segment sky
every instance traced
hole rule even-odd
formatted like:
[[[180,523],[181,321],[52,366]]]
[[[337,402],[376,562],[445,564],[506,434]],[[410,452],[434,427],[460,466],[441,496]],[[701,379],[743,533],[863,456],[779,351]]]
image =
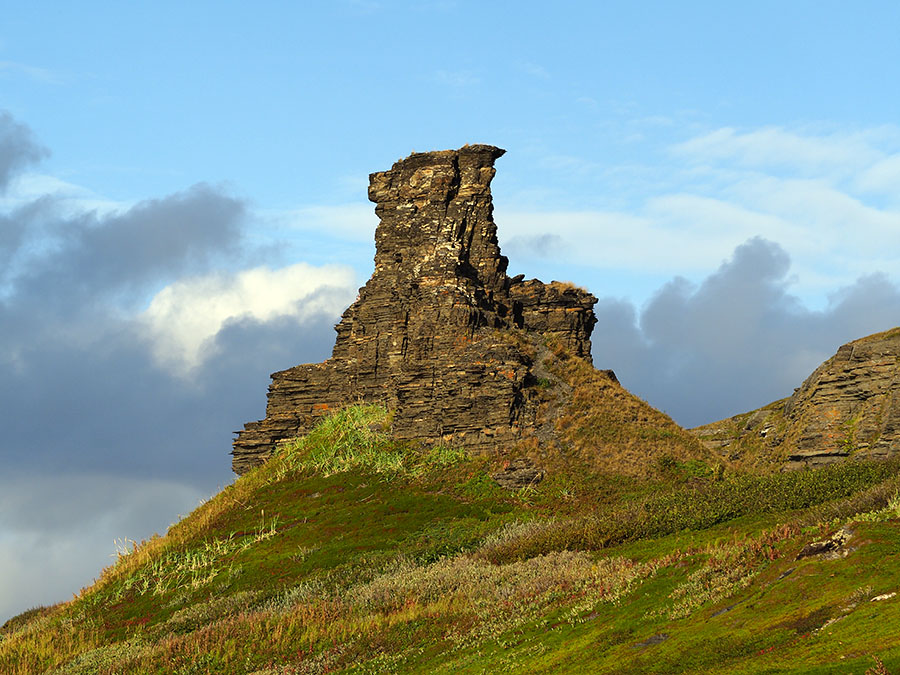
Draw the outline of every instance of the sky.
[[[157,2],[25,3],[4,10],[0,47],[0,622],[25,609],[68,599],[115,559],[116,541],[142,539],[161,531],[233,480],[229,454],[232,432],[263,415],[269,373],[330,355],[335,323],[372,271],[376,217],[366,197],[367,176],[411,153],[486,142],[506,149],[493,184],[496,223],[512,275],[572,281],[598,296],[593,362],[614,370],[625,386],[687,427],[712,421],[788,396],[841,343],[900,324],[900,5],[891,1],[843,2],[513,2],[336,0],[304,3]]]

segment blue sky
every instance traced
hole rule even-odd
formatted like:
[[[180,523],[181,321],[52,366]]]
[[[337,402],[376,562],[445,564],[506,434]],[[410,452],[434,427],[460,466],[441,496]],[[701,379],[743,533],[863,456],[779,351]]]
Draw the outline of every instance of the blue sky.
[[[720,146],[696,154],[678,149],[709,134],[732,130],[735,143],[769,129],[773,149],[786,147],[777,135],[802,138],[815,159],[820,144],[838,166],[872,152],[890,155],[900,146],[896,81],[900,11],[894,3],[867,3],[864,11],[835,2],[759,3],[741,8],[721,3],[563,3],[551,12],[542,3],[388,2],[334,2],[251,6],[215,3],[157,3],[138,9],[115,3],[56,7],[51,16],[37,5],[13,11],[0,38],[0,74],[4,107],[31,128],[52,153],[40,170],[111,202],[128,203],[210,181],[249,201],[257,211],[256,236],[267,234],[263,216],[273,211],[356,205],[335,218],[355,217],[355,232],[340,254],[364,280],[372,251],[366,245],[374,221],[365,198],[366,175],[411,152],[486,141],[509,149],[494,187],[502,238],[513,238],[519,214],[593,212],[633,215],[659,208],[658,198],[687,194],[733,202],[734,172],[818,181],[836,168],[763,151],[756,163]],[[729,237],[721,222],[718,246],[666,266],[627,263],[582,272],[592,290],[645,300],[666,277],[678,273],[698,280],[726,257],[744,231]],[[316,260],[327,261],[332,242],[320,247],[321,220],[303,213],[294,218],[296,251],[283,248],[283,232],[274,233],[287,264],[314,247]],[[797,279],[799,293],[821,306],[832,276],[845,281],[855,272],[823,259]],[[663,214],[649,214],[677,231],[682,213],[673,205]],[[890,195],[868,193],[865,201],[882,207]]]
[[[0,620],[31,605],[64,599],[108,563],[114,537],[140,538],[159,530],[231,479],[227,455],[232,430],[262,414],[268,372],[328,356],[333,323],[371,272],[375,216],[366,196],[367,175],[410,153],[480,142],[505,147],[493,188],[500,239],[512,273],[578,282],[599,297],[594,363],[615,369],[624,384],[685,426],[748,410],[785,395],[842,342],[898,324],[900,284],[900,5],[893,2],[758,2],[745,4],[709,2],[385,2],[360,0],[311,3],[64,3],[6,8],[0,32],[0,318],[0,422],[5,430],[0,460]]]

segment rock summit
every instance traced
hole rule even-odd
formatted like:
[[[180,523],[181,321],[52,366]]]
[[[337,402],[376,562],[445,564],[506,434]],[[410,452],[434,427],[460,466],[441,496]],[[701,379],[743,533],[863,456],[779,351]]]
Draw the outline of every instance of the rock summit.
[[[279,442],[307,433],[320,416],[338,407],[357,402],[379,402],[392,411],[392,432],[397,438],[449,444],[476,452],[496,452],[540,431],[538,390],[547,383],[538,355],[549,344],[589,363],[596,297],[568,283],[532,281],[506,275],[508,260],[499,250],[490,186],[495,173],[494,163],[505,151],[489,145],[470,145],[454,150],[413,154],[395,163],[390,170],[371,174],[368,195],[380,220],[376,233],[375,272],[339,321],[332,357],[323,363],[302,365],[272,374],[265,419],[246,424],[233,443],[233,470],[240,475],[266,460]]]

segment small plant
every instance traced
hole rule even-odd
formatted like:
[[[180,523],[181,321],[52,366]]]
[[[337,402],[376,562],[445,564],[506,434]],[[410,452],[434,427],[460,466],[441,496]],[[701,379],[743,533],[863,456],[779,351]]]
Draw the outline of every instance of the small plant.
[[[321,547],[315,546],[311,547],[307,546],[299,546],[297,553],[291,556],[292,560],[299,563],[305,562],[307,558],[314,553]]]
[[[669,472],[675,469],[677,465],[677,461],[673,457],[664,454],[657,457],[656,462],[658,469],[662,472]]]
[[[114,540],[115,553],[113,554],[116,558],[117,563],[121,560],[136,552],[138,548],[138,545],[136,541],[125,538],[117,539]]]
[[[886,668],[881,660],[877,656],[873,655],[871,657],[875,662],[875,666],[869,668],[865,671],[865,675],[890,675],[889,671]]]
[[[443,467],[449,467],[461,463],[469,458],[469,453],[462,449],[450,446],[438,445],[428,450],[424,457],[424,464],[428,466]]]
[[[575,488],[567,485],[560,488],[558,492],[560,498],[567,501],[574,499],[576,496],[577,492]]]
[[[856,449],[857,445],[856,436],[859,416],[847,420],[841,425],[842,433],[839,443],[841,450],[848,454],[852,453]]]

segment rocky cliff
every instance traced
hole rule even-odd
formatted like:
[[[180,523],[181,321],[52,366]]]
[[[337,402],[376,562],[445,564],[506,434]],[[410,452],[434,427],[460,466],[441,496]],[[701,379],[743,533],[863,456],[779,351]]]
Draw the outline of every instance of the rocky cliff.
[[[505,152],[493,146],[475,145],[451,151],[412,154],[387,171],[371,174],[368,194],[380,219],[376,234],[375,271],[338,324],[332,358],[322,364],[302,365],[272,375],[265,420],[247,424],[234,442],[233,469],[239,474],[264,460],[279,441],[305,433],[319,416],[335,407],[358,401],[380,401],[393,411],[393,432],[397,437],[449,443],[481,451],[517,440],[534,421],[535,410],[528,392],[537,382],[532,350],[522,348],[529,332],[553,338],[584,359],[590,359],[590,336],[595,320],[592,308],[596,300],[590,293],[567,284],[507,277],[507,258],[500,254],[492,212],[490,185],[495,172],[494,161]]]
[[[592,368],[590,336],[595,323],[593,294],[567,283],[532,280],[507,276],[507,258],[500,254],[489,186],[495,174],[494,163],[505,151],[488,145],[471,145],[458,150],[411,154],[387,171],[371,174],[368,194],[378,216],[374,273],[339,322],[332,357],[323,363],[298,366],[272,374],[265,420],[247,423],[234,442],[232,467],[238,475],[266,460],[280,442],[306,433],[320,416],[337,407],[356,402],[382,402],[392,413],[392,433],[398,438],[466,448],[473,452],[539,460],[543,466],[580,457],[592,466],[628,473],[642,473],[655,455],[683,458],[698,456],[699,443],[667,417],[625,391],[611,372]]]
[[[860,458],[884,458],[900,452],[900,327],[867,337],[842,345],[836,354],[819,366],[790,397],[756,410],[692,430],[708,447],[733,459],[758,459],[781,463],[787,468],[822,465],[849,457]]]

